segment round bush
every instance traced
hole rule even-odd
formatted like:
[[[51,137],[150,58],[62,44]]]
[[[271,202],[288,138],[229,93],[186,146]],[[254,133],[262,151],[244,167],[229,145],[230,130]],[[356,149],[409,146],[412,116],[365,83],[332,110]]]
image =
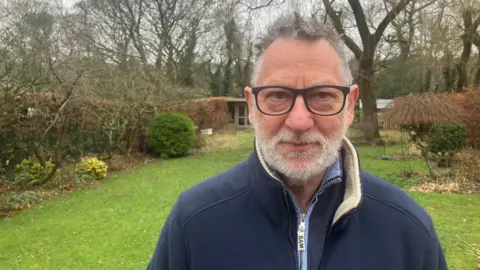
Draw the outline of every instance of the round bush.
[[[46,179],[47,177],[52,171],[55,167],[55,164],[50,161],[45,162],[45,164],[43,167],[39,162],[32,158],[28,159],[25,159],[19,164],[15,166],[14,175],[14,184],[37,184]]]
[[[428,143],[429,151],[435,153],[444,153],[456,150],[461,148],[465,146],[466,138],[466,131],[464,125],[454,124],[438,124],[433,126],[429,133],[428,139]]]
[[[75,177],[79,180],[88,180],[90,181],[95,180],[99,180],[104,178],[107,176],[108,168],[107,164],[103,161],[102,161],[95,157],[90,158],[82,158],[76,166],[74,171]]]
[[[150,121],[147,136],[147,141],[152,152],[159,155],[163,158],[176,157],[185,156],[194,145],[196,137],[193,121],[188,117],[186,115],[178,113],[163,113],[160,114]]]

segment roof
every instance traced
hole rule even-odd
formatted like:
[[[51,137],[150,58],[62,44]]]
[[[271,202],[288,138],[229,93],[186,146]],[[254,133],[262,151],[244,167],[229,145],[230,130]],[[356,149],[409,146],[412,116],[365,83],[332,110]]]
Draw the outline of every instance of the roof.
[[[393,100],[391,99],[377,99],[376,101],[377,109],[381,109],[390,108],[393,106]],[[361,100],[360,99],[359,104],[360,108],[363,108]]]
[[[428,92],[423,94],[411,94],[407,96],[398,97],[394,100],[394,104],[391,110],[388,111],[384,117],[387,126],[407,126],[430,125],[441,123],[454,123],[461,122],[467,113],[459,106],[452,101],[452,98],[446,95],[438,94]]]
[[[244,98],[238,98],[232,97],[228,97],[228,102],[246,102],[246,99]]]

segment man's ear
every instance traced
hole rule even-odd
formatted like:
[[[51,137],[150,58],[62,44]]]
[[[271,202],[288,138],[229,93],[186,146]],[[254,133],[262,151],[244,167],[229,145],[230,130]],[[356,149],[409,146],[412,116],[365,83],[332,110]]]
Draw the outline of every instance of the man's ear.
[[[350,87],[350,92],[348,96],[347,95],[348,103],[347,111],[348,115],[348,125],[350,126],[353,122],[355,115],[355,105],[358,100],[359,96],[359,89],[358,85],[355,84]]]
[[[252,91],[253,90],[249,87],[245,87],[244,91],[245,97],[248,107],[248,116],[250,123],[253,123],[253,119],[252,110],[257,109],[253,106],[254,99],[253,101],[254,97]]]

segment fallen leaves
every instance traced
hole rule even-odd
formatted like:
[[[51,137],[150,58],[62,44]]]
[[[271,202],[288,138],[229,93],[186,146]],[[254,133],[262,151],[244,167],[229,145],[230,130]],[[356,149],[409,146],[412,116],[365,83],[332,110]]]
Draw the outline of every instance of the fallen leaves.
[[[477,262],[478,262],[477,267],[478,270],[480,270],[480,245],[472,245],[474,249],[474,253],[476,254]]]
[[[417,185],[413,186],[408,190],[412,191],[416,191],[428,193],[432,193],[433,192],[445,194],[459,193],[460,191],[460,185],[457,183],[440,184],[438,183],[424,183]]]

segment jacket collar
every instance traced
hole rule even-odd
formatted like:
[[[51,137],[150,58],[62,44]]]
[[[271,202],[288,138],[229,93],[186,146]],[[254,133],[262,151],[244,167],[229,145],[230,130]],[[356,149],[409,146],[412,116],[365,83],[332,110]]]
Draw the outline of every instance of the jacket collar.
[[[251,177],[251,182],[252,188],[257,195],[257,198],[265,209],[270,218],[276,222],[281,222],[284,216],[284,207],[280,204],[283,199],[285,186],[281,180],[270,170],[266,163],[258,146],[258,141],[255,139],[255,148],[254,152],[249,159],[249,163],[251,163],[255,177]],[[343,141],[341,152],[341,159],[343,170],[343,179],[345,183],[344,199],[337,209],[333,219],[332,226],[341,218],[358,207],[362,199],[362,190],[360,176],[359,158],[356,150],[349,140],[345,137]]]
[[[361,202],[362,198],[362,189],[360,176],[360,172],[359,159],[358,154],[356,150],[349,140],[345,136],[343,143],[342,150],[343,148],[342,162],[345,174],[345,190],[343,202],[340,205],[336,211],[332,224],[333,225],[342,217],[357,208]]]

